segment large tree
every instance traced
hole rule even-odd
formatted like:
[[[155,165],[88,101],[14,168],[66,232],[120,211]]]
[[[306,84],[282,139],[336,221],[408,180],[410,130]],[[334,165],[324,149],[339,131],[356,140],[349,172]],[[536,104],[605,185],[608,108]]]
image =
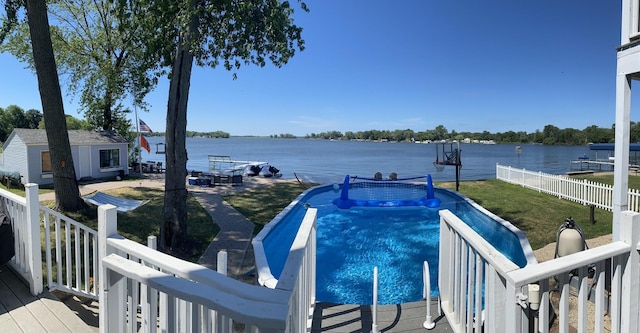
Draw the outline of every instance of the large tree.
[[[37,75],[38,84],[44,116],[47,126],[46,130],[49,147],[54,179],[54,188],[56,196],[56,208],[65,210],[74,211],[86,206],[80,195],[76,178],[67,129],[62,97],[51,40],[45,0],[26,0],[27,17],[32,43],[33,58]]]
[[[115,129],[123,136],[127,136],[131,126],[126,114],[131,111],[122,104],[129,104],[129,96],[133,96],[133,104],[142,109],[146,108],[143,98],[155,85],[157,77],[152,69],[158,67],[154,58],[145,57],[140,46],[133,43],[135,36],[140,28],[130,17],[117,15],[117,3],[109,0],[57,0],[49,4],[48,11],[56,25],[51,28],[55,55],[59,71],[65,75],[68,92],[80,95],[80,104],[86,118],[95,128],[108,130]],[[34,67],[30,46],[29,30],[26,22],[17,22],[16,26],[8,36],[7,41],[0,49],[11,53],[24,63]]]
[[[185,135],[191,72],[194,61],[199,66],[217,67],[220,63],[228,70],[237,70],[243,65],[265,66],[268,61],[279,67],[287,63],[297,50],[304,50],[304,42],[301,36],[302,29],[294,24],[292,16],[294,11],[288,1],[272,0],[190,0],[178,2],[168,1],[131,1],[121,0],[119,12],[123,17],[130,17],[140,26],[145,28],[146,33],[136,35],[140,45],[146,45],[149,58],[158,59],[161,65],[170,67],[170,83],[166,124],[166,170],[163,218],[161,222],[160,247],[167,249],[180,249],[187,238],[187,215],[186,206],[187,190],[185,185],[187,157]],[[306,5],[301,2],[301,8],[306,11]]]

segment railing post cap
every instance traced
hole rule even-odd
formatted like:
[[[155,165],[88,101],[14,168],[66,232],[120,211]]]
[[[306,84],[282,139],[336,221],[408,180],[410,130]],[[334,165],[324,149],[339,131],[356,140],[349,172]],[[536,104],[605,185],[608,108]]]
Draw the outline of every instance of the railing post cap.
[[[100,205],[98,208],[99,211],[108,211],[112,210],[117,209],[117,207],[111,204],[103,204],[105,205]]]

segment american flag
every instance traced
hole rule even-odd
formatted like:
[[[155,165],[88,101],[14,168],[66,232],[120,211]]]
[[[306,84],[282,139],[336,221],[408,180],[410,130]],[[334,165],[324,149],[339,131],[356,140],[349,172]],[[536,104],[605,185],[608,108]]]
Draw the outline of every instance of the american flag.
[[[150,132],[148,133],[153,134],[153,132],[147,124],[141,119],[139,121],[140,131]]]

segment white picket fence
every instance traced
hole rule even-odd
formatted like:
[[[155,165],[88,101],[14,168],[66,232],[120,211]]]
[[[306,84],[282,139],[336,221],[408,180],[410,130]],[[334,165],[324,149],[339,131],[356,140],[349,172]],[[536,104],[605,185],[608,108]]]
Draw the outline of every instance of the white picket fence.
[[[550,194],[566,200],[577,202],[584,205],[594,206],[605,210],[612,211],[613,207],[613,186],[594,182],[584,179],[574,179],[564,175],[556,175],[505,166],[496,164],[496,179],[515,184],[544,193]],[[634,211],[640,211],[640,191],[633,189],[629,189],[628,194],[628,209]]]

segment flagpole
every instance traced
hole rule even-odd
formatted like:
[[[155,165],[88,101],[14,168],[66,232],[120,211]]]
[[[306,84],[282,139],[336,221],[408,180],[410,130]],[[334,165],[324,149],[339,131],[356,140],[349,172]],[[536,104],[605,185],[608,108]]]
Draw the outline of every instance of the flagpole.
[[[134,112],[136,120],[135,119],[136,125],[137,138],[138,155],[137,153],[138,161],[138,165],[141,178],[143,174],[143,172],[141,157],[141,151],[142,147],[141,146],[141,142],[139,124],[139,120],[136,105],[134,100]]]

